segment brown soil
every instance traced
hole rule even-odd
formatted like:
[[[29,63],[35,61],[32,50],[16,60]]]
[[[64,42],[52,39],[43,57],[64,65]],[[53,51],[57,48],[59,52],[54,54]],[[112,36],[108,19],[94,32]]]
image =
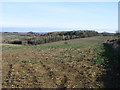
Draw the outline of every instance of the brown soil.
[[[93,61],[87,60],[88,57],[92,57],[91,56],[90,54],[85,55],[85,53],[82,53],[78,52],[77,54],[77,51],[82,51],[82,49],[72,50],[71,48],[71,52],[62,54],[60,53],[66,49],[46,49],[34,48],[30,48],[28,49],[21,49],[5,51],[3,53],[3,88],[95,88],[104,87],[102,83],[97,80],[100,75],[101,75],[102,71],[102,69]],[[83,56],[84,54],[84,59],[80,60],[82,61],[77,62],[76,59],[81,58],[82,58],[81,55]],[[87,48],[83,50],[88,50],[91,48]],[[74,52],[74,54],[70,53],[73,52]],[[95,52],[90,52],[93,53]],[[73,61],[68,61],[71,60]]]

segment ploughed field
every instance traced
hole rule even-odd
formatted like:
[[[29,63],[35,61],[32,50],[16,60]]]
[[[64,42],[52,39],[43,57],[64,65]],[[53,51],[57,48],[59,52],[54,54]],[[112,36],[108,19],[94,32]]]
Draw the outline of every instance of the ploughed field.
[[[106,36],[97,36],[93,37],[84,38],[69,40],[65,41],[61,41],[49,43],[38,45],[34,45],[26,46],[20,45],[6,44],[2,44],[2,63],[3,61],[2,68],[3,88],[95,88],[104,87],[104,86],[103,82],[99,79],[101,76],[105,71],[105,69],[103,69],[103,64],[106,59],[106,58],[101,55],[102,52],[104,52],[103,44],[102,43],[108,39],[112,39],[114,37]]]

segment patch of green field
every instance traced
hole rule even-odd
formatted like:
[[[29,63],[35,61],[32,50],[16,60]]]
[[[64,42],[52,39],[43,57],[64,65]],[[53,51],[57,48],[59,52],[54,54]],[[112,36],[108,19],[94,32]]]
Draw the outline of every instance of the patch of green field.
[[[15,39],[24,38],[25,36],[13,35],[2,35],[2,39],[4,40],[8,40]]]
[[[103,43],[104,41],[112,37],[108,36],[96,36],[94,37],[84,38],[69,40],[65,41],[61,41],[50,43],[43,44],[39,45],[30,45],[26,46],[22,45],[2,45],[2,49],[5,50],[9,50],[13,49],[11,50],[26,48],[36,48],[34,47],[43,49],[52,48],[57,48],[55,49],[60,48],[72,48],[76,49],[79,48],[83,48],[92,46]],[[67,44],[64,43],[67,42]]]
[[[97,36],[95,37],[83,38],[71,40],[63,41],[55,42],[43,45],[45,46],[43,47],[50,48],[83,48],[87,47],[92,46],[103,43],[104,41],[110,38],[110,36],[106,36],[104,39],[104,36]],[[63,43],[66,42],[67,42],[67,44]]]

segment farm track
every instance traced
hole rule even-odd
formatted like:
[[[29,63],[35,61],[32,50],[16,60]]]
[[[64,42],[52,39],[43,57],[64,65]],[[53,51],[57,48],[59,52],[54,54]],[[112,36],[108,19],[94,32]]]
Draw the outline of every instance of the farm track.
[[[51,78],[53,78],[55,84],[56,83],[56,77],[55,76],[61,77],[62,76],[63,79],[62,79],[60,84],[56,84],[59,89],[61,87],[61,88],[71,88],[77,86],[77,87],[82,87],[83,88],[90,85],[88,83],[90,83],[90,81],[93,82],[93,81],[91,81],[91,79],[89,81],[86,81],[85,78],[88,78],[89,79],[89,77],[87,75],[89,75],[90,76],[90,74],[87,73],[88,72],[87,69],[89,68],[81,65],[81,68],[84,67],[83,69],[77,70],[76,68],[74,68],[68,64],[60,64],[60,65],[56,65],[56,64],[51,63],[46,65],[45,64],[43,64],[43,67],[45,67],[47,71],[48,70],[49,71],[50,70],[50,71],[48,75],[50,75]],[[96,84],[93,86],[98,87]],[[87,83],[87,85],[85,86],[85,83]],[[55,70],[57,70],[55,74]],[[82,82],[79,82],[79,81],[82,81]],[[84,84],[83,82],[85,82]],[[51,70],[52,70],[52,73]],[[53,74],[51,75],[51,74]],[[79,79],[79,81],[78,80]],[[80,85],[82,85],[80,86]],[[89,67],[90,68],[90,67]],[[53,71],[54,71],[54,72]],[[84,79],[83,79],[84,78]],[[60,81],[60,80],[59,80]]]
[[[9,66],[9,71],[6,78],[8,86],[10,86],[10,84],[14,81],[10,80],[12,79],[11,75],[12,77],[12,69],[13,65],[11,63]]]
[[[52,71],[52,68],[46,65],[41,62],[41,65],[45,68],[48,75],[53,81],[53,82],[57,87],[58,88],[64,88],[65,83],[67,83],[67,78],[64,74],[64,76],[61,77],[63,77],[62,80],[61,79],[59,84],[56,83],[57,76],[56,78],[57,75],[59,78],[58,74]]]
[[[41,62],[40,63],[45,70],[46,70],[47,74],[49,77],[50,81],[54,82],[53,83],[53,85],[54,83],[57,88],[56,80],[55,82],[56,76],[55,78],[56,74],[52,71],[51,72],[51,68]]]
[[[40,88],[40,83],[38,81],[36,76],[35,75],[36,72],[33,67],[28,67],[24,65],[22,66],[24,70],[25,69],[26,69],[28,74],[31,76],[33,76],[32,79],[34,89],[35,88],[39,85]]]

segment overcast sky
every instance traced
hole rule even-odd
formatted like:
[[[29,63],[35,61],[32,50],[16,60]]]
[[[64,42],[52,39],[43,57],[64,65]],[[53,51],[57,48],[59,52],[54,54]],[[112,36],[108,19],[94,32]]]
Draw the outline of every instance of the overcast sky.
[[[85,29],[91,29],[99,31],[104,31],[115,32],[118,28],[118,3],[116,2],[2,2],[1,5],[2,7],[0,15],[2,15],[2,21],[0,21],[0,24],[4,27],[38,27],[57,28],[66,28],[64,29],[70,28],[75,30],[76,29],[80,29],[78,30]]]

